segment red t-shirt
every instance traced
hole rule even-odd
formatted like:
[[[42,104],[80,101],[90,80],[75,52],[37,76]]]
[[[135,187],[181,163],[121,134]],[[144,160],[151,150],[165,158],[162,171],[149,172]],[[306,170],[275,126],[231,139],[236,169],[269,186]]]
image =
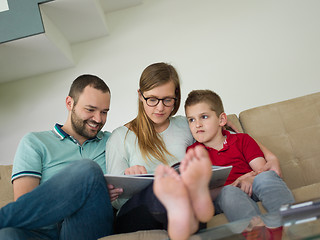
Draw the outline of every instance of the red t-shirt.
[[[230,134],[230,132],[223,130],[222,133],[226,138],[222,149],[218,151],[216,149],[209,147],[204,146],[208,150],[212,165],[221,166],[233,166],[225,184],[226,185],[233,183],[236,179],[252,170],[249,164],[249,162],[258,157],[264,157],[264,155],[260,148],[253,138],[251,138],[248,134],[240,133],[234,134]],[[202,143],[196,142],[187,148],[187,152],[191,148],[193,148],[198,145],[203,145]]]

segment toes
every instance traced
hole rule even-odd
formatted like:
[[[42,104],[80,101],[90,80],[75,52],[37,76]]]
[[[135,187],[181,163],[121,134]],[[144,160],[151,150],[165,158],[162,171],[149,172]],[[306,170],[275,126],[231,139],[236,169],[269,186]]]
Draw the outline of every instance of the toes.
[[[195,147],[195,153],[197,157],[201,159],[202,158],[209,158],[209,156],[207,150],[202,146],[199,145]]]

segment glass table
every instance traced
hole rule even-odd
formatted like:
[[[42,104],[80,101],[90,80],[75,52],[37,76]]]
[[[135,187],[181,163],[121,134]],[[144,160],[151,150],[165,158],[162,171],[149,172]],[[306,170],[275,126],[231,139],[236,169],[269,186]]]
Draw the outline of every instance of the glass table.
[[[318,219],[320,215],[320,201],[316,200],[303,203],[299,203],[288,206],[281,210],[281,217],[279,214],[272,216],[255,217],[252,219],[244,219],[216,227],[205,229],[194,235],[189,240],[208,240],[221,239],[226,240],[237,239],[260,240],[274,240],[309,239],[320,239],[320,219]],[[278,227],[269,228],[265,226],[271,226],[279,223]]]
[[[192,236],[189,240],[211,240],[220,239],[227,240],[231,239],[264,240],[274,240],[309,239],[320,239],[320,220],[316,219],[287,226],[283,226],[276,228],[268,228],[264,226],[250,226],[250,221],[244,220],[238,221],[220,226],[204,230]]]

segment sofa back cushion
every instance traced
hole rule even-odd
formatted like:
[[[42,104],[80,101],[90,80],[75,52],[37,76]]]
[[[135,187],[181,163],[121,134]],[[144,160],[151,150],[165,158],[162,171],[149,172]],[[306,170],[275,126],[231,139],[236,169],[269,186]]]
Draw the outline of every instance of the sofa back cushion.
[[[11,182],[12,165],[0,165],[0,208],[10,202],[13,201],[13,190]]]
[[[315,184],[320,182],[320,93],[316,93],[289,100],[255,108],[244,111],[239,114],[240,121],[245,132],[250,134],[254,138],[260,142],[273,152],[279,158],[283,177],[290,189],[295,189],[303,186]]]

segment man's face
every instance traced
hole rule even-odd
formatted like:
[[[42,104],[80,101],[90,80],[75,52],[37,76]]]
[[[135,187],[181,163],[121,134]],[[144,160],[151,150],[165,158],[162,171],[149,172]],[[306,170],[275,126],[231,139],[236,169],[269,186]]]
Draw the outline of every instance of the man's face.
[[[95,137],[105,124],[110,105],[110,93],[104,93],[101,91],[91,87],[87,86],[84,90],[79,97],[78,102],[72,107],[71,116],[71,124],[74,131],[80,136],[86,139],[89,139]]]

